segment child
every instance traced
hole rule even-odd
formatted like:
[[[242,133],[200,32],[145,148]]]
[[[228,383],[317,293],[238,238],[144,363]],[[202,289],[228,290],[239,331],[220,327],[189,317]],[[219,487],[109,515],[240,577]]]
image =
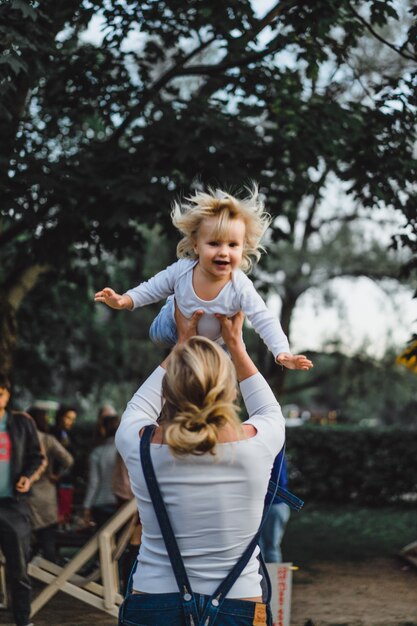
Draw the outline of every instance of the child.
[[[147,281],[121,295],[109,287],[95,293],[95,301],[103,302],[112,308],[129,310],[168,298],[167,302],[151,326],[150,335],[153,342],[167,346],[175,345],[177,337],[174,315],[174,298],[181,312],[189,319],[196,310],[204,311],[198,322],[198,333],[221,343],[220,324],[215,315],[220,314],[230,317],[242,310],[274,356],[276,362],[290,369],[309,370],[313,363],[303,355],[292,355],[289,350],[288,341],[277,318],[269,312],[264,302],[245,273],[252,267],[252,259],[258,262],[262,248],[261,239],[269,225],[271,217],[265,212],[256,185],[250,195],[242,200],[222,191],[198,192],[190,198],[188,204],[175,203],[171,215],[174,224],[184,236],[176,247],[179,260]]]

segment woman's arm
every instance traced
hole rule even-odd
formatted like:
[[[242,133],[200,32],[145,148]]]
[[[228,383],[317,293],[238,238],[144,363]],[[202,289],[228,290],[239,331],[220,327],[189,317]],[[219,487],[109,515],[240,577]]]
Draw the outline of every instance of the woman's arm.
[[[88,475],[87,486],[83,504],[84,509],[90,509],[94,503],[95,497],[99,483],[99,475],[98,460],[96,451],[94,451],[89,455],[88,470]]]
[[[244,314],[240,312],[231,318],[223,316],[218,316],[222,327],[222,335],[229,350],[236,370],[242,395],[249,418],[243,425],[250,436],[254,436],[257,432],[261,431],[273,456],[280,450],[284,442],[285,434],[285,422],[279,405],[268,383],[258,371],[247,351],[242,338],[242,330]]]
[[[239,383],[259,372],[247,351],[242,336],[242,331],[244,318],[244,314],[241,310],[237,314],[230,318],[220,314],[216,315],[221,325],[222,336],[230,353],[235,368]]]
[[[53,477],[57,480],[63,472],[64,473],[73,465],[74,461],[73,457],[59,442],[55,437],[51,436],[48,440],[48,453],[51,458],[59,464],[59,470],[58,474]]]

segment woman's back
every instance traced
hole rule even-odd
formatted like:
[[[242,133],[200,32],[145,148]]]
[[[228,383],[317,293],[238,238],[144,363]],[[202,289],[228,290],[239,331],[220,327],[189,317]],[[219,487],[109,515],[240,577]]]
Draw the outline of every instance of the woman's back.
[[[168,445],[151,444],[151,454],[157,478],[193,591],[210,595],[235,564],[258,529],[262,514],[264,500],[273,461],[284,443],[284,422],[280,408],[266,382],[259,373],[241,383],[241,389],[250,418],[249,423],[256,427],[256,436],[231,443],[216,444],[216,454],[173,456]],[[136,497],[143,526],[142,544],[138,558],[139,564],[133,580],[134,590],[150,593],[176,592],[177,587],[142,472],[139,455],[139,432],[143,426],[155,422],[161,410],[161,386],[165,371],[159,367],[140,388],[128,405],[116,437],[117,445],[128,467],[133,491]],[[261,591],[256,552],[228,595],[232,598],[252,597]]]

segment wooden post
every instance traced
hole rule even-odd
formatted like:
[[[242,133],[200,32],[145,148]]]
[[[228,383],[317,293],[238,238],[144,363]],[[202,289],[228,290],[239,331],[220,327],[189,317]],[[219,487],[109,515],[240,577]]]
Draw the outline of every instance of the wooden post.
[[[402,548],[399,554],[402,558],[406,560],[412,565],[417,568],[417,541],[415,541],[411,543]]]

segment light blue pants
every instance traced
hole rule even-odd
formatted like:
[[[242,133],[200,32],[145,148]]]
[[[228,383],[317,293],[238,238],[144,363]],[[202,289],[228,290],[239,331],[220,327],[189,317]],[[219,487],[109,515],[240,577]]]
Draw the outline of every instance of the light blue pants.
[[[283,503],[272,504],[271,508],[266,519],[260,536],[259,545],[264,559],[266,563],[278,563],[282,562],[281,543],[284,533],[286,525],[290,516],[290,509],[287,504]]]
[[[152,323],[150,328],[149,335],[153,343],[162,347],[167,348],[174,346],[177,342],[178,337],[174,314],[175,313],[174,302],[174,296],[169,296],[165,304],[161,309],[159,313]]]

